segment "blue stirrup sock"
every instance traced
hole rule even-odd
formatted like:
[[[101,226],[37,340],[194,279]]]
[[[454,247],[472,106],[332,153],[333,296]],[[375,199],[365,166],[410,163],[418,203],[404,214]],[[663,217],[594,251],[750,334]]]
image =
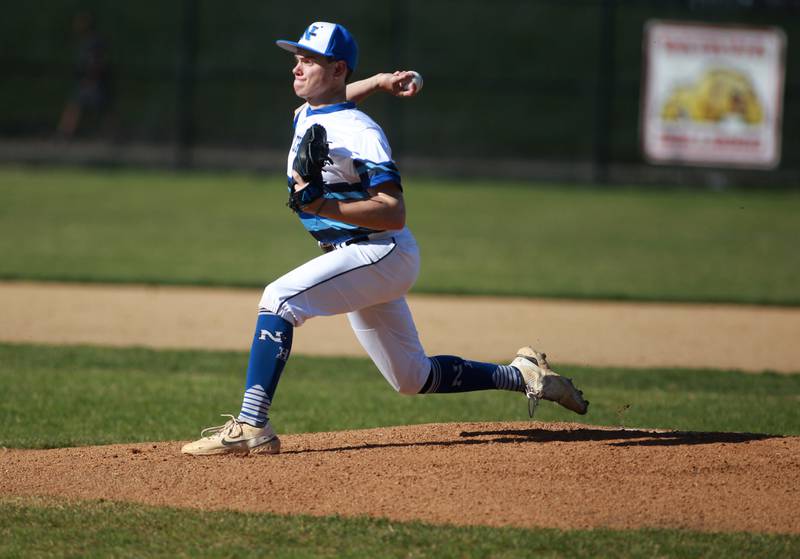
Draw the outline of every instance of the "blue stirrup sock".
[[[524,391],[525,381],[517,368],[506,365],[501,365],[465,360],[456,356],[443,356],[430,357],[431,371],[427,381],[419,393],[453,393],[496,389],[514,391]]]
[[[267,424],[269,411],[281,373],[290,354],[293,334],[293,325],[281,317],[261,309],[259,313],[250,353],[245,390],[239,420],[252,426],[262,427]]]

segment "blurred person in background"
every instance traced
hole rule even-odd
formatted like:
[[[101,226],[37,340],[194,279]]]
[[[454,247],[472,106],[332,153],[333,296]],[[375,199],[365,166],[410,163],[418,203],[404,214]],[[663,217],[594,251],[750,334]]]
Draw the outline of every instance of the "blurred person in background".
[[[74,66],[75,83],[59,120],[57,132],[57,139],[72,139],[78,131],[82,119],[89,115],[99,123],[109,124],[113,96],[112,70],[109,62],[107,41],[96,32],[94,16],[87,12],[82,12],[75,15],[72,26],[77,42],[77,51]]]

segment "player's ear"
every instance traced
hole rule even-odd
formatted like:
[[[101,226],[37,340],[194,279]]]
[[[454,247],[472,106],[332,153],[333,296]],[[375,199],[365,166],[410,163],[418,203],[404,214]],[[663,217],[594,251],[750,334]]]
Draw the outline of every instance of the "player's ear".
[[[342,60],[335,61],[334,77],[338,78],[343,76],[347,79],[348,73],[348,68],[346,62]]]

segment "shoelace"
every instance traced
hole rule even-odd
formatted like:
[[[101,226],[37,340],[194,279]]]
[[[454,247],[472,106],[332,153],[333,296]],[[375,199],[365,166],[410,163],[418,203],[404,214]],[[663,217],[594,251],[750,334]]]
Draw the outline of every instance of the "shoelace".
[[[525,387],[525,393],[528,400],[528,407],[529,417],[532,419],[543,395],[541,392],[534,391],[526,382]],[[516,357],[522,357],[531,361],[539,368],[545,370],[550,370],[546,360],[546,354],[542,353],[538,357],[534,357],[526,355],[519,355]]]
[[[221,433],[235,438],[241,436],[242,430],[241,422],[235,417],[229,414],[221,414],[222,417],[229,417],[230,419],[223,425],[206,428],[201,431],[201,437],[210,437]]]
[[[526,384],[525,392],[528,399],[528,407],[529,417],[533,418],[535,412],[538,406],[541,399],[541,395],[530,388]]]

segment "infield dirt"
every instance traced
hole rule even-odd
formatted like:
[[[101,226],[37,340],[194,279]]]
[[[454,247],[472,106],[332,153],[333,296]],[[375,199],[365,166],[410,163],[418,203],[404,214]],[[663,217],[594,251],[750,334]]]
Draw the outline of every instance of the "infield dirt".
[[[741,434],[650,432],[567,424],[523,422],[428,425],[284,436],[282,455],[191,457],[181,455],[179,441],[48,450],[7,450],[1,453],[0,494],[132,501],[151,505],[315,515],[370,515],[402,521],[419,520],[434,523],[499,526],[575,528],[609,527],[614,528],[663,527],[710,531],[738,531],[800,533],[797,507],[800,497],[800,438]]]
[[[508,361],[516,349],[529,344],[546,351],[552,363],[599,366],[718,368],[758,372],[766,370],[789,373],[800,372],[800,307],[790,308],[725,305],[704,305],[411,295],[408,299],[424,346],[430,354],[456,354],[475,359]],[[106,345],[198,349],[249,350],[260,290],[126,285],[91,285],[50,283],[0,282],[0,340],[28,343]],[[295,354],[366,356],[343,316],[313,318],[295,332],[293,350]]]
[[[502,526],[577,528],[608,527],[615,528],[662,527],[712,531],[800,533],[800,438],[746,434],[643,431],[570,424],[529,422],[425,425],[342,432],[284,435],[282,455],[192,458],[180,454],[181,441],[42,450],[0,449],[0,496],[42,496],[129,501],[166,506],[317,515],[365,515],[436,523]],[[411,300],[426,347],[455,346],[451,351],[480,347],[480,339],[503,340],[511,347],[540,341],[557,360],[575,363],[594,358],[595,364],[729,367],[756,372],[764,369],[797,372],[800,310],[719,306],[657,305],[417,297]],[[4,316],[0,323],[0,340],[48,343],[96,343],[100,344],[241,349],[251,333],[253,291],[0,283]],[[493,329],[475,332],[470,326],[473,312],[493,315]],[[647,348],[662,348],[654,361]]]

